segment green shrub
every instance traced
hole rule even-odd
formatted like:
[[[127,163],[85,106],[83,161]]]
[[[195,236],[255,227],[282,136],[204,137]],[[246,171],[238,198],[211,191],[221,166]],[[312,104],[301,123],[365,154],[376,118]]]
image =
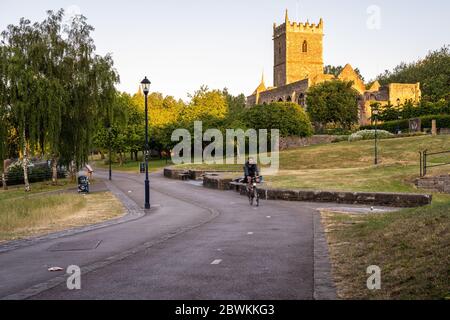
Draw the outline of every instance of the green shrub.
[[[430,115],[446,115],[450,114],[450,102],[445,100],[441,100],[437,102],[431,102],[423,101],[419,104],[415,104],[411,101],[407,101],[404,105],[396,106],[389,104],[380,108],[380,113],[378,119],[381,121],[396,121],[399,119],[407,119],[427,116]]]
[[[419,117],[422,123],[422,128],[431,128],[432,124],[432,120],[436,120],[438,128],[450,128],[450,115],[430,115],[428,116]],[[403,120],[391,121],[377,124],[379,129],[388,131],[394,133],[396,133],[398,129],[402,131],[409,131],[409,122],[408,118]],[[373,129],[376,127],[373,125],[366,126],[361,127],[362,130],[367,129]]]
[[[33,166],[28,167],[28,178],[30,183],[44,181],[52,179],[52,172],[51,168],[46,165],[39,165]],[[24,184],[24,178],[23,169],[20,162],[15,163],[15,164],[8,168],[8,171],[6,175],[7,183],[9,186],[15,185]],[[66,171],[58,169],[58,178],[64,178],[66,175]]]
[[[347,140],[351,142],[363,140],[370,140],[375,139],[375,135],[376,133],[378,138],[379,139],[387,139],[392,138],[395,136],[393,134],[387,131],[383,130],[378,130],[375,134],[375,130],[363,130],[355,133],[351,135]]]
[[[247,127],[258,130],[261,129],[266,129],[270,132],[271,129],[279,129],[281,137],[294,136],[307,137],[313,135],[313,130],[311,122],[305,112],[299,105],[292,103],[273,103],[268,105],[257,105],[247,110],[244,114],[243,121]]]

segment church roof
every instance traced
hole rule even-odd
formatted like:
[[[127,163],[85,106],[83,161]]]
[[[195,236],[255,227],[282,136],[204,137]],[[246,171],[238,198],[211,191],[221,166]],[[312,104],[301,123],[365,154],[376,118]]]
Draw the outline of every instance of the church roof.
[[[255,94],[266,91],[267,90],[267,86],[266,88],[264,80],[264,75],[263,73],[260,84],[258,86],[254,92],[253,94]]]
[[[352,81],[354,82],[353,87],[355,89],[361,94],[365,92],[365,85],[363,81],[356,71],[353,68],[350,64],[346,64],[342,71],[340,73],[337,78],[340,80],[345,81]]]
[[[379,91],[379,90],[381,86],[379,82],[380,81],[376,81],[372,83],[369,88],[368,91],[372,92]]]

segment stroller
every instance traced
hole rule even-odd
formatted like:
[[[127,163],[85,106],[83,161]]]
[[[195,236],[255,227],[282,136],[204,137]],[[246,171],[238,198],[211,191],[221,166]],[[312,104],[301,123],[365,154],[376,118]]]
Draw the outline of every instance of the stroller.
[[[82,193],[86,194],[89,193],[89,178],[86,176],[82,176],[78,177],[78,193]]]

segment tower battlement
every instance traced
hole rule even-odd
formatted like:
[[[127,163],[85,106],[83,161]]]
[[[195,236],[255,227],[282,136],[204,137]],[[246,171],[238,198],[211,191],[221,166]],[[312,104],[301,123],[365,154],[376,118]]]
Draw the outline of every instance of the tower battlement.
[[[278,37],[288,32],[293,32],[317,34],[323,34],[324,25],[322,17],[318,24],[306,22],[307,23],[297,22],[291,22],[288,17],[288,13],[286,10],[286,15],[284,24],[278,25],[275,22],[273,26],[274,32],[274,38]]]
[[[323,34],[324,24],[321,18],[318,24],[312,23],[291,22],[288,16],[288,12],[286,9],[285,22],[278,26],[274,23],[274,34],[273,38],[274,44],[274,86],[279,87],[301,80],[318,76],[323,74]]]

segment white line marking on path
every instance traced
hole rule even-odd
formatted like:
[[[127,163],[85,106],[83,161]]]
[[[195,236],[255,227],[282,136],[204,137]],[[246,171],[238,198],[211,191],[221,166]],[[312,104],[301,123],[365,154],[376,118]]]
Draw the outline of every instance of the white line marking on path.
[[[270,217],[272,216],[267,216],[268,219],[272,218]]]
[[[248,232],[248,235],[253,235],[255,233],[252,232]]]
[[[221,263],[223,261],[220,259],[216,259],[218,260],[214,260],[211,264],[212,265],[217,265]]]

